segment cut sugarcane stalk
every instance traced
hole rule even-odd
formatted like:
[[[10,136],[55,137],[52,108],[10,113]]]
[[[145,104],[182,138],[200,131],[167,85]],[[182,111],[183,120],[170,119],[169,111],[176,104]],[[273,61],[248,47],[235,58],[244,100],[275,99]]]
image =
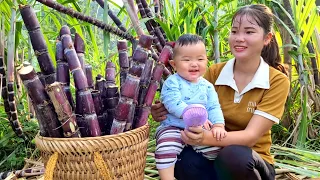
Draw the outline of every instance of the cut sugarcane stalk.
[[[137,104],[137,100],[139,92],[139,86],[141,74],[145,73],[142,71],[150,71],[145,69],[144,70],[145,63],[149,57],[148,52],[150,50],[153,39],[152,36],[145,35],[141,35],[139,39],[139,43],[133,55],[132,60],[133,66],[129,70],[129,74],[128,74],[124,83],[121,88],[121,94],[120,99],[115,111],[115,117],[111,129],[111,134],[114,134],[122,132],[125,128],[127,130],[131,129],[135,112],[135,108]],[[140,52],[147,52],[146,60],[140,57],[135,53],[144,54]],[[132,69],[141,69],[140,72]]]
[[[60,31],[60,36],[64,50],[64,54],[68,62],[69,68],[73,76],[76,89],[76,106],[75,111],[77,115],[77,119],[78,125],[80,129],[81,134],[83,137],[94,136],[100,136],[101,132],[98,121],[97,116],[95,112],[92,96],[90,91],[88,88],[88,82],[86,77],[81,67],[81,65],[76,52],[74,48],[70,33],[70,30],[68,26],[63,26]],[[77,45],[80,50],[81,45]]]
[[[93,89],[94,87],[94,83],[92,75],[92,66],[88,64],[86,64],[85,67],[85,74],[86,76],[89,89]]]
[[[22,18],[27,29],[29,33],[30,39],[38,61],[41,71],[44,76],[46,84],[50,84],[54,82],[55,82],[56,78],[55,67],[54,69],[53,63],[49,55],[47,46],[43,35],[40,29],[40,25],[36,16],[32,8],[28,5],[22,6],[24,5],[19,6]]]
[[[56,55],[57,69],[56,78],[58,82],[61,82],[64,88],[64,91],[68,99],[70,105],[74,110],[74,103],[70,89],[70,79],[69,66],[67,62],[64,57],[64,55],[62,43],[59,39],[56,44]]]
[[[148,119],[148,116],[150,112],[150,108],[155,95],[157,89],[162,77],[165,67],[165,62],[168,62],[170,57],[171,57],[172,49],[174,47],[175,43],[174,42],[170,42],[166,44],[166,45],[163,49],[159,57],[159,60],[153,70],[151,81],[150,85],[149,85],[147,93],[144,100],[144,104],[140,112],[136,122],[134,122],[134,128],[137,128],[142,126],[146,124]]]
[[[101,131],[101,135],[106,135],[107,133],[108,126],[107,117],[107,113],[104,113],[104,107],[101,99],[101,95],[99,91],[97,90],[92,90],[91,94],[92,94],[93,101],[96,113],[98,118],[99,124]]]
[[[128,73],[129,65],[130,65],[129,62],[127,51],[127,41],[125,40],[119,40],[117,43],[117,47],[119,56],[120,74],[120,87],[124,82]]]
[[[46,137],[62,137],[61,128],[59,128],[60,124],[58,120],[57,114],[55,112],[52,104],[43,85],[37,75],[32,66],[28,65],[30,66],[22,67],[18,72],[28,92],[29,97],[32,101],[33,106],[35,110],[37,119],[39,123],[40,131],[40,135]]]
[[[78,57],[81,67],[85,74],[86,71],[85,68],[85,61],[84,57],[85,47],[83,39],[82,39],[78,33],[75,33],[74,43],[74,47]]]
[[[78,126],[76,122],[76,117],[72,111],[72,107],[70,105],[66,95],[64,94],[64,90],[62,85],[58,82],[56,82],[51,84],[46,87],[46,90],[53,104],[59,120],[61,123],[62,128],[64,137],[68,138],[75,137],[81,137],[80,132]]]

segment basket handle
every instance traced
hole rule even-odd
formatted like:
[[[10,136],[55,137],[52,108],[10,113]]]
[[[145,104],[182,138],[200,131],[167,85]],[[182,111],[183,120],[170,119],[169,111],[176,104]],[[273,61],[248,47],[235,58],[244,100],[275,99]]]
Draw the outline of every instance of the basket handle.
[[[51,180],[53,179],[53,175],[54,169],[56,165],[59,153],[58,155],[58,152],[55,152],[49,159],[47,163],[45,172],[44,176],[44,180]]]
[[[94,155],[94,162],[99,171],[102,176],[104,180],[112,180],[112,179],[107,166],[103,159],[101,154],[99,152],[95,152]],[[59,155],[58,152],[54,152],[56,153],[52,154],[47,163],[45,172],[44,176],[44,180],[53,180],[53,176],[55,165],[56,167],[57,160]]]
[[[94,162],[98,169],[100,173],[103,177],[106,180],[112,180],[110,173],[106,164],[103,159],[101,154],[98,152],[94,152]]]

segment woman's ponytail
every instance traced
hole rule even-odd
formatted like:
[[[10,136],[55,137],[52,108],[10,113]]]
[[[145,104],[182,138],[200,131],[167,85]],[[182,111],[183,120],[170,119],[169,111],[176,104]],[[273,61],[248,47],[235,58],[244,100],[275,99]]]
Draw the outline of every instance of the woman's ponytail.
[[[262,57],[269,66],[271,66],[276,69],[288,76],[288,73],[285,68],[280,62],[281,62],[281,58],[279,50],[279,47],[276,39],[274,35],[272,35],[272,38],[269,44],[263,47],[261,54]]]

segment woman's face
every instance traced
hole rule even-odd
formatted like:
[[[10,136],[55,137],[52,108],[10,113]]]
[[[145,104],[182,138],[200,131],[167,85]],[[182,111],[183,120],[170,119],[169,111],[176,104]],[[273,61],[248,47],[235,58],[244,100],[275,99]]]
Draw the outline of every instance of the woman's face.
[[[234,20],[232,26],[231,32],[229,38],[229,43],[231,51],[234,56],[237,60],[248,60],[255,59],[259,58],[261,54],[262,48],[270,42],[272,35],[271,33],[265,34],[264,29],[258,25],[256,21],[251,16],[245,15],[238,15]]]

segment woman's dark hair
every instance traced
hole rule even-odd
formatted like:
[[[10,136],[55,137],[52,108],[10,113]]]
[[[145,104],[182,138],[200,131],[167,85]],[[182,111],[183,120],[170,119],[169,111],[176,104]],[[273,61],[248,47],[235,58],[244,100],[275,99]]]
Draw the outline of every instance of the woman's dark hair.
[[[242,16],[247,15],[253,18],[260,27],[264,30],[265,34],[272,32],[273,27],[274,23],[273,14],[269,7],[266,6],[262,4],[253,4],[255,5],[251,5],[245,6],[239,9],[234,15],[232,19],[232,24],[237,16]],[[278,44],[274,35],[272,35],[272,38],[269,44],[263,47],[261,54],[266,63],[285,74],[288,75],[287,72],[284,67],[280,64],[281,60],[281,58]]]

